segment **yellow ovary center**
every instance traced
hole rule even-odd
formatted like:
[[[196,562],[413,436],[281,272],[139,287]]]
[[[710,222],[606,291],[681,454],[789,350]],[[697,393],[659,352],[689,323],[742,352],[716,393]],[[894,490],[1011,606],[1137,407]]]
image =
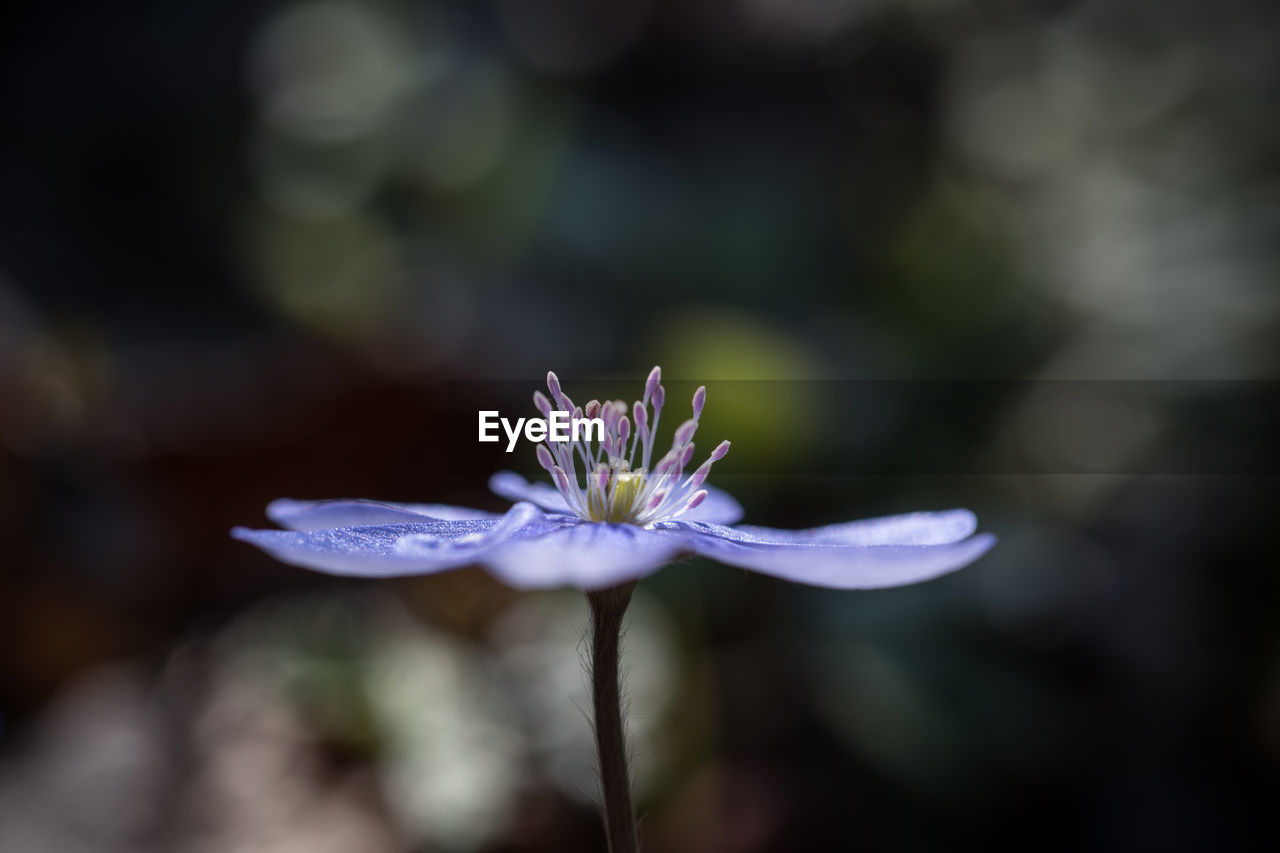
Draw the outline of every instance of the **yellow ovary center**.
[[[646,472],[642,469],[630,472],[624,464],[612,470],[606,489],[602,490],[593,484],[589,487],[587,496],[590,519],[597,522],[620,523],[632,522],[640,510],[640,498],[644,489]]]

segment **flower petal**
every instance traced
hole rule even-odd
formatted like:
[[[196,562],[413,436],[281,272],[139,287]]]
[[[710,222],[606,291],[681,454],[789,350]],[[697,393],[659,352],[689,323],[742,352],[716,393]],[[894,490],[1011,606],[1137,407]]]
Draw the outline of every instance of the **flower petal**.
[[[992,534],[982,534],[953,542],[929,544],[856,544],[803,541],[763,537],[749,531],[702,523],[668,522],[656,526],[656,530],[682,537],[691,551],[718,561],[795,582],[838,589],[860,589],[898,586],[924,581],[967,565],[985,553],[996,541]],[[787,534],[793,531],[772,531]]]
[[[632,581],[656,571],[688,548],[684,539],[631,525],[579,522],[564,525],[540,537],[525,537],[510,540],[493,550],[484,561],[495,576],[513,587],[531,589],[574,586],[588,590],[604,588]]]
[[[841,544],[850,545],[935,545],[956,542],[973,534],[978,526],[976,516],[966,508],[937,512],[920,512],[854,521],[801,530],[788,530],[739,524],[735,529],[759,539],[779,543]]]
[[[513,472],[505,471],[494,474],[489,481],[490,488],[495,494],[513,501],[525,500],[552,512],[572,513],[563,496],[553,487],[545,483],[526,481],[524,477]],[[706,485],[707,496],[700,505],[686,512],[683,517],[690,521],[701,521],[719,524],[733,524],[742,517],[743,511],[739,503],[731,496],[722,490]]]
[[[532,505],[524,502],[515,504],[502,518],[443,520],[420,516],[418,521],[303,531],[232,529],[232,536],[255,545],[285,563],[332,574],[371,577],[425,574],[479,562],[497,546],[514,538],[534,538],[556,528],[558,524]]]
[[[743,517],[743,510],[739,502],[726,492],[706,484],[700,487],[708,493],[699,505],[686,511],[682,517],[685,521],[695,521],[726,525],[732,525]]]
[[[412,504],[379,502],[364,500],[338,500],[304,501],[289,499],[278,499],[269,504],[266,511],[268,517],[280,526],[297,531],[311,531],[332,528],[421,522],[427,519],[446,520],[498,519],[500,514],[441,504]]]
[[[552,486],[539,482],[528,482],[521,475],[508,471],[495,473],[489,480],[489,487],[496,494],[511,501],[527,501],[551,512],[572,513],[564,497]]]

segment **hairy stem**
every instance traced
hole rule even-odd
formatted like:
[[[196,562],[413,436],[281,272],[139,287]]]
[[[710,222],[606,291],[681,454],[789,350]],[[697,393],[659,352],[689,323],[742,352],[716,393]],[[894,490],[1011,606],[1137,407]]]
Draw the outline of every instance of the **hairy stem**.
[[[588,593],[592,618],[590,663],[595,736],[609,853],[635,853],[638,849],[634,814],[631,801],[627,748],[621,710],[619,676],[619,643],[622,620],[635,586],[632,583]]]

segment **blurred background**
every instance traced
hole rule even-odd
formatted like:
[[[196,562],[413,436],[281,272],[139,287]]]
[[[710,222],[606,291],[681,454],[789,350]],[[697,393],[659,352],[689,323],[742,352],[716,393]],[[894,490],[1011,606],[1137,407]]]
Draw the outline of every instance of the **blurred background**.
[[[626,646],[644,848],[654,853],[969,849],[1011,838],[1044,850],[1271,850],[1280,840],[1280,563],[1275,426],[1280,323],[1280,8],[1268,2],[913,0],[522,0],[407,2],[189,0],[185,3],[27,4],[8,10],[0,50],[0,849],[6,853],[149,851],[600,851],[581,653],[586,607],[576,593],[516,594],[475,569],[389,582],[341,581],[280,565],[226,535],[232,525],[263,526],[271,498],[363,497],[499,508],[480,465],[455,462],[449,390],[477,380],[538,380],[547,369],[633,398],[653,363],[670,379],[708,382],[707,440],[735,442],[714,481],[739,496],[752,523],[796,527],[910,510],[970,506],[1001,544],[972,568],[921,586],[863,594],[812,590],[697,560],[670,567],[640,585]],[[536,473],[530,452],[498,462]]]

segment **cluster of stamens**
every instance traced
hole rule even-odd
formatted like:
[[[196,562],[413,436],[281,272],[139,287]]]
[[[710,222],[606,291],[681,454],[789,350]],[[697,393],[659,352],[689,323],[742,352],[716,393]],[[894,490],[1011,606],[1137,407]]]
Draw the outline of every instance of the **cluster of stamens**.
[[[683,474],[694,456],[693,440],[706,399],[706,386],[699,386],[692,399],[693,417],[683,422],[675,431],[671,449],[651,466],[658,424],[665,397],[660,368],[654,366],[646,382],[643,397],[629,408],[623,400],[604,401],[592,400],[579,408],[562,390],[557,376],[549,371],[547,381],[550,398],[540,392],[533,393],[534,404],[545,419],[555,410],[571,413],[572,420],[599,418],[604,426],[602,438],[599,428],[586,430],[569,441],[545,441],[537,446],[537,458],[574,514],[590,521],[642,525],[673,519],[704,502],[708,493],[702,487],[714,463],[726,455],[731,442],[722,441],[701,465],[686,478]],[[579,481],[577,466],[582,463],[583,485]]]

